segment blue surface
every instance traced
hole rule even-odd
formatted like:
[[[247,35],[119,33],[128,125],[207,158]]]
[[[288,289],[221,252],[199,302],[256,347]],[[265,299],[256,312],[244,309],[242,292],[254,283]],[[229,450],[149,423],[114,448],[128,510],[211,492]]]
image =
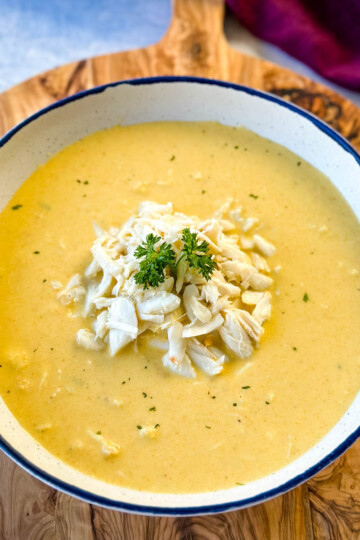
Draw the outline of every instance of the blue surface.
[[[68,62],[90,56],[145,46],[158,41],[165,32],[170,21],[171,11],[170,0],[4,0],[0,0],[0,92],[13,85],[40,72]]]
[[[159,40],[167,29],[171,14],[171,0],[4,0],[0,0],[0,92],[40,72],[68,62],[91,56],[146,46]],[[253,56],[269,60],[326,84],[341,93],[360,106],[360,93],[341,88],[323,79],[309,68],[272,45],[263,42],[250,34],[228,13],[225,22],[225,30],[231,46]]]
[[[118,502],[96,495],[64,482],[38,468],[25,458],[0,436],[0,449],[31,474],[55,488],[84,500],[107,508],[150,515],[163,515],[167,516],[209,514],[238,509],[259,503],[280,495],[304,482],[334,461],[352,445],[360,436],[360,423],[355,430],[337,447],[319,462],[295,477],[279,486],[261,494],[243,500],[207,506],[180,508],[182,509],[147,506]],[[125,84],[141,85],[163,83],[171,84],[173,82],[182,81],[189,84],[195,83],[218,86],[235,90],[257,96],[291,110],[311,122],[321,131],[332,139],[355,159],[360,167],[360,156],[347,140],[336,132],[327,124],[315,116],[295,105],[277,97],[245,86],[209,79],[190,77],[154,77],[114,83],[97,87],[79,93],[59,101],[34,114],[16,126],[0,140],[0,148],[6,144],[21,129],[41,116],[57,108],[65,106],[70,103],[104,91],[109,87],[114,87]]]

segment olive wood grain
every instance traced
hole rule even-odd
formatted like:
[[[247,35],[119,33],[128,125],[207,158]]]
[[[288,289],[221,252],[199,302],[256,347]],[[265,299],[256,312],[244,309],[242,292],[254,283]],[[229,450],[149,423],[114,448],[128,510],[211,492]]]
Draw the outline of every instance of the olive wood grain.
[[[26,539],[105,540],[115,539],[204,540],[225,539],[229,540],[360,539],[360,440],[348,452],[329,467],[305,484],[282,496],[252,508],[225,514],[187,518],[155,518],[119,513],[93,506],[56,491],[30,476],[0,452],[0,540]],[[96,57],[71,63],[36,76],[0,94],[0,134],[4,133],[16,124],[41,108],[78,91],[122,79],[162,75],[190,75],[215,78],[243,84],[270,92],[296,103],[329,123],[360,150],[360,110],[347,100],[324,86],[274,64],[241,54],[228,45],[223,32],[224,0],[173,0],[173,17],[168,31],[159,43],[146,48]]]

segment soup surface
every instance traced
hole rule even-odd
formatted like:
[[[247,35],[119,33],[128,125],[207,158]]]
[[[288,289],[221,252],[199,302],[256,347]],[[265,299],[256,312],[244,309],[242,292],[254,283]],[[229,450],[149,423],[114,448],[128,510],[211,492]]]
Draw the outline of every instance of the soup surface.
[[[79,470],[103,480],[135,489],[172,493],[210,491],[246,483],[281,468],[305,452],[330,430],[345,412],[359,390],[360,372],[359,328],[360,318],[360,227],[353,213],[326,177],[291,152],[244,129],[226,127],[213,123],[155,123],[115,128],[95,133],[62,151],[32,173],[0,215],[0,392],[8,407],[27,431],[52,453]],[[145,339],[139,339],[137,350],[132,344],[112,358],[107,351],[88,351],[76,345],[75,336],[85,320],[73,317],[70,309],[60,303],[51,283],[54,279],[64,284],[76,272],[83,273],[91,258],[89,251],[94,239],[92,220],[105,228],[122,225],[144,200],[173,203],[175,210],[207,218],[230,197],[262,223],[261,233],[278,248],[270,263],[281,268],[274,278],[271,318],[260,345],[249,360],[231,360],[220,375],[211,378],[197,369],[197,379],[186,379],[167,371],[161,363],[162,352],[147,346]],[[118,443],[122,449],[117,456],[105,457],[89,430]],[[138,425],[159,424],[156,438],[139,438]]]

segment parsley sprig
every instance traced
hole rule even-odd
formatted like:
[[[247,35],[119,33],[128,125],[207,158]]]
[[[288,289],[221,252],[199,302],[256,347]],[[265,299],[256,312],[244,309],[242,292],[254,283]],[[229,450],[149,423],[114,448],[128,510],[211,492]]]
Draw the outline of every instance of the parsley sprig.
[[[190,267],[194,268],[207,280],[209,280],[215,268],[215,262],[211,253],[209,253],[209,244],[205,241],[199,242],[197,238],[197,233],[192,233],[189,228],[185,228],[182,232],[182,237],[183,247],[175,267],[175,253],[171,245],[164,242],[156,249],[155,246],[161,239],[161,237],[150,234],[146,236],[146,241],[139,245],[134,252],[135,257],[139,259],[143,259],[140,263],[140,270],[135,274],[134,278],[136,283],[142,285],[145,290],[151,287],[158,287],[160,283],[164,283],[165,277],[164,270],[168,265],[173,272],[182,259],[186,259]]]
[[[164,242],[160,244],[158,250],[155,249],[155,244],[161,240],[161,237],[155,236],[152,233],[146,236],[146,242],[144,242],[137,247],[134,253],[135,257],[139,259],[146,257],[140,263],[140,271],[134,275],[135,283],[143,285],[144,290],[150,287],[156,287],[165,280],[164,270],[168,266],[173,266],[175,259],[175,253],[172,248],[171,245]]]
[[[215,266],[212,256],[209,252],[209,244],[205,240],[198,244],[197,233],[192,233],[189,228],[185,228],[182,233],[183,248],[183,252],[178,261],[177,264],[185,257],[190,267],[197,269],[202,276],[208,281],[213,273]]]

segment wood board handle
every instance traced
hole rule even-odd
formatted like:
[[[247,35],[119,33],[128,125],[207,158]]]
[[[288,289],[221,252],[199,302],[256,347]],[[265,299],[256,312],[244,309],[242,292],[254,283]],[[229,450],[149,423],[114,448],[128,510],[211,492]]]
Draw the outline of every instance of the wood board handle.
[[[163,51],[167,59],[171,72],[180,75],[184,74],[195,73],[199,76],[209,77],[218,75],[218,69],[224,56],[224,48],[228,47],[223,30],[224,22],[225,4],[224,0],[172,0],[172,18],[168,30],[157,46]]]
[[[172,0],[172,16],[170,25],[162,41],[165,44],[170,42],[172,44],[177,42],[182,35],[186,34],[190,36],[195,34],[196,39],[199,39],[208,46],[214,44],[215,48],[221,40],[225,39],[223,30],[224,22],[225,4],[224,0]]]

